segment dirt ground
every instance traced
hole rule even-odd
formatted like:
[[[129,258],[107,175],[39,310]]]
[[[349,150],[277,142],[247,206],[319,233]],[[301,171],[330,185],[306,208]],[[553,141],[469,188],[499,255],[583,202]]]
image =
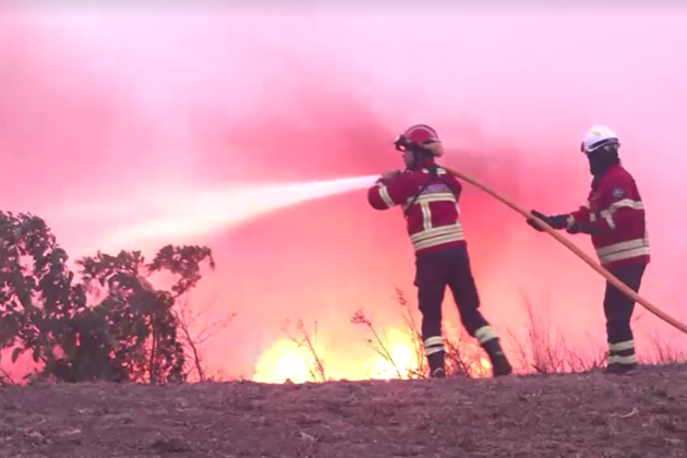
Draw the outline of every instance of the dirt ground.
[[[687,366],[643,367],[640,373],[622,377],[597,374],[510,377],[498,380],[461,380],[340,382],[302,385],[265,385],[249,382],[211,383],[164,387],[100,384],[7,387],[0,389],[0,457],[101,458],[170,457],[267,458],[290,457],[368,458],[417,457],[523,457],[590,457],[655,458],[687,457]]]

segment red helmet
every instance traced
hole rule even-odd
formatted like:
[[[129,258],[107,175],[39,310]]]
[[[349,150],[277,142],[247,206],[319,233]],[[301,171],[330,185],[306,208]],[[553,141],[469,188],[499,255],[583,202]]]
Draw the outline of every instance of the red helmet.
[[[431,152],[434,155],[441,155],[434,152],[434,148],[426,148],[434,143],[440,143],[438,135],[432,127],[422,124],[418,124],[410,127],[396,139],[395,144],[397,150],[404,151],[410,149],[422,150]]]

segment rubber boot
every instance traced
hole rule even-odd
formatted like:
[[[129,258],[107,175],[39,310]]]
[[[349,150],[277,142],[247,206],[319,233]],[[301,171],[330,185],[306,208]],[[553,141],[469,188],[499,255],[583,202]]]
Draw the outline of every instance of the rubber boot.
[[[634,349],[627,349],[619,352],[609,349],[607,356],[607,367],[603,370],[604,374],[617,375],[624,375],[632,373],[638,368],[637,362],[621,362],[623,358],[634,356]]]
[[[429,368],[430,378],[446,378],[445,367],[445,354],[442,350],[442,352],[433,353],[427,357]]]
[[[616,360],[616,355],[614,350],[610,349],[611,345],[609,343],[609,350],[606,354],[606,366],[603,371],[604,374],[618,374],[620,369],[619,364]]]
[[[497,377],[509,375],[512,373],[512,367],[504,353],[500,344],[500,340],[497,338],[485,342],[482,346],[485,351],[488,355],[490,359],[492,367],[492,376]]]
[[[629,375],[637,371],[638,367],[638,365],[635,361],[635,363],[626,363],[628,364],[619,363],[620,368],[619,366],[618,374],[621,375]]]
[[[623,364],[616,362],[609,364],[605,369],[603,373],[613,375],[628,375],[635,372],[638,367],[637,363]]]
[[[607,364],[607,366],[603,369],[603,373],[606,374],[617,374],[619,371],[619,364],[615,362],[614,362]]]

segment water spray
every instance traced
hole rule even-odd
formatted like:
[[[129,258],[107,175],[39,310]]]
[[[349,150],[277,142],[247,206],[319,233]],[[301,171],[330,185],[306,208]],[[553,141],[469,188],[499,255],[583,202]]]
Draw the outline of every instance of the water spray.
[[[165,195],[164,202],[157,198],[151,199],[157,206],[157,216],[144,221],[125,225],[105,234],[103,242],[99,245],[105,249],[109,247],[120,249],[147,239],[163,239],[177,242],[201,235],[205,235],[244,224],[249,221],[276,211],[311,201],[365,188],[371,186],[378,177],[377,175],[295,183],[251,185],[232,185],[217,189],[194,190],[190,192],[156,192],[155,196]]]

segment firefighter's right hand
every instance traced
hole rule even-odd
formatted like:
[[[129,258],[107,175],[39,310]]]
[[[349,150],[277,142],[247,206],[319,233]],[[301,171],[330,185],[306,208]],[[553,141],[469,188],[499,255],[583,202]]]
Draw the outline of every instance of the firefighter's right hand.
[[[388,171],[381,174],[381,179],[388,180],[390,180],[396,178],[402,172],[399,170],[391,170],[393,171]]]

